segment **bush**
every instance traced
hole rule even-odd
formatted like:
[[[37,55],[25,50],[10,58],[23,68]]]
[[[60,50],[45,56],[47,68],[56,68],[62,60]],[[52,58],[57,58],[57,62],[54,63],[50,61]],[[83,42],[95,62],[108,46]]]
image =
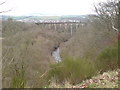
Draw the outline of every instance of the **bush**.
[[[116,69],[118,66],[117,61],[118,63],[118,47],[109,47],[105,49],[101,52],[101,54],[97,57],[97,61],[95,62],[97,62],[97,66],[99,70],[104,71]]]
[[[93,64],[87,60],[82,59],[78,59],[66,58],[67,59],[63,60],[64,61],[53,65],[51,65],[51,70],[49,72],[49,78],[52,79],[50,78],[55,78],[56,82],[58,83],[65,82],[66,80],[70,82],[72,84],[76,84],[80,82],[85,79],[89,78],[94,75],[96,71]]]

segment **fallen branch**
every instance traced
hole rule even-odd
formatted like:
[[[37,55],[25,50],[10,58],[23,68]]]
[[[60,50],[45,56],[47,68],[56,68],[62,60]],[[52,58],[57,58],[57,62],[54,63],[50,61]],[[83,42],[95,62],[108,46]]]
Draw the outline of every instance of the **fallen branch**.
[[[118,29],[113,26],[112,25],[112,29],[113,29],[118,32]]]

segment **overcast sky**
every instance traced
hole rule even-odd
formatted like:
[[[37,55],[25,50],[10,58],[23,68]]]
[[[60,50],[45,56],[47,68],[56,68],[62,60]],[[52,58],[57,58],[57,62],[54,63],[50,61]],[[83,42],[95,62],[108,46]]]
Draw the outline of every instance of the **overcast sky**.
[[[7,9],[12,9],[12,11],[5,13],[3,14],[10,15],[30,15],[28,14],[35,15],[43,15],[41,14],[46,15],[78,15],[89,14],[93,13],[93,4],[101,1],[107,1],[105,0],[0,0],[0,2],[6,1],[6,3],[2,5],[0,5],[0,11],[9,10]]]

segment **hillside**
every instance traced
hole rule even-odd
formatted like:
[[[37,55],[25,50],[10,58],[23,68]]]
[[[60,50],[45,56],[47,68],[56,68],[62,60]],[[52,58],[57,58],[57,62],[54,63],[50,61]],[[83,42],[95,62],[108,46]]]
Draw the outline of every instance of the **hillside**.
[[[18,75],[17,79],[21,77],[17,74],[21,72],[15,72],[23,69],[22,68],[23,66],[26,73],[25,74],[25,80],[27,81],[27,85],[34,87],[38,87],[43,85],[46,82],[44,82],[40,79],[39,78],[44,72],[46,70],[49,68],[49,64],[55,62],[51,54],[55,47],[59,45],[59,43],[60,43],[67,39],[69,35],[66,36],[66,34],[62,33],[61,34],[55,31],[54,31],[47,29],[41,29],[41,27],[36,25],[33,23],[26,23],[14,21],[3,21],[3,30],[2,34],[4,38],[2,41],[2,45],[3,45],[2,49],[3,61],[3,69],[2,67],[3,72],[2,73],[4,77],[3,78],[3,87],[11,87],[12,80],[13,82],[14,80],[14,76]],[[20,75],[23,74],[22,72]]]
[[[114,30],[109,31],[103,22],[101,24],[101,20],[93,16],[89,16],[89,17],[85,19],[86,23],[80,23],[79,27],[76,28],[76,24],[72,24],[74,25],[72,29],[70,28],[71,23],[68,28],[65,28],[65,25],[56,25],[56,31],[53,24],[53,26],[49,27],[49,25],[37,25],[34,23],[24,22],[20,22],[10,19],[4,21],[3,19],[2,24],[3,22],[2,33],[3,39],[2,43],[3,47],[2,46],[3,64],[2,72],[3,76],[3,87],[22,88],[26,87],[35,88],[46,87],[51,86],[52,82],[56,81],[56,84],[60,85],[66,83],[70,83],[70,87],[76,86],[83,81],[91,78],[94,76],[98,75],[99,72],[102,73],[104,72],[118,69],[117,62],[118,52],[117,54],[118,49],[117,38],[117,34]],[[56,63],[55,59],[52,55],[52,54],[58,47],[60,50],[60,56],[62,60],[58,63]],[[92,85],[88,87],[92,87],[94,85]],[[73,31],[71,35],[71,29],[72,31]],[[78,86],[81,87],[82,84]],[[67,86],[62,86],[65,87]]]

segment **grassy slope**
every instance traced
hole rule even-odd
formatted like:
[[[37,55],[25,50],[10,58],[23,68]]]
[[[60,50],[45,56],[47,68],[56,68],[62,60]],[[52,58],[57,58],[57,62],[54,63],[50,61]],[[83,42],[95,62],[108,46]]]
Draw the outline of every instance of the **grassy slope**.
[[[63,85],[57,84],[54,82],[53,81],[49,87],[50,88],[118,88],[118,71],[116,70],[112,71],[104,72],[104,73],[100,75],[99,73],[98,75],[93,77],[90,79],[83,81],[83,82],[76,85],[72,85],[68,83],[70,82],[67,82]]]

